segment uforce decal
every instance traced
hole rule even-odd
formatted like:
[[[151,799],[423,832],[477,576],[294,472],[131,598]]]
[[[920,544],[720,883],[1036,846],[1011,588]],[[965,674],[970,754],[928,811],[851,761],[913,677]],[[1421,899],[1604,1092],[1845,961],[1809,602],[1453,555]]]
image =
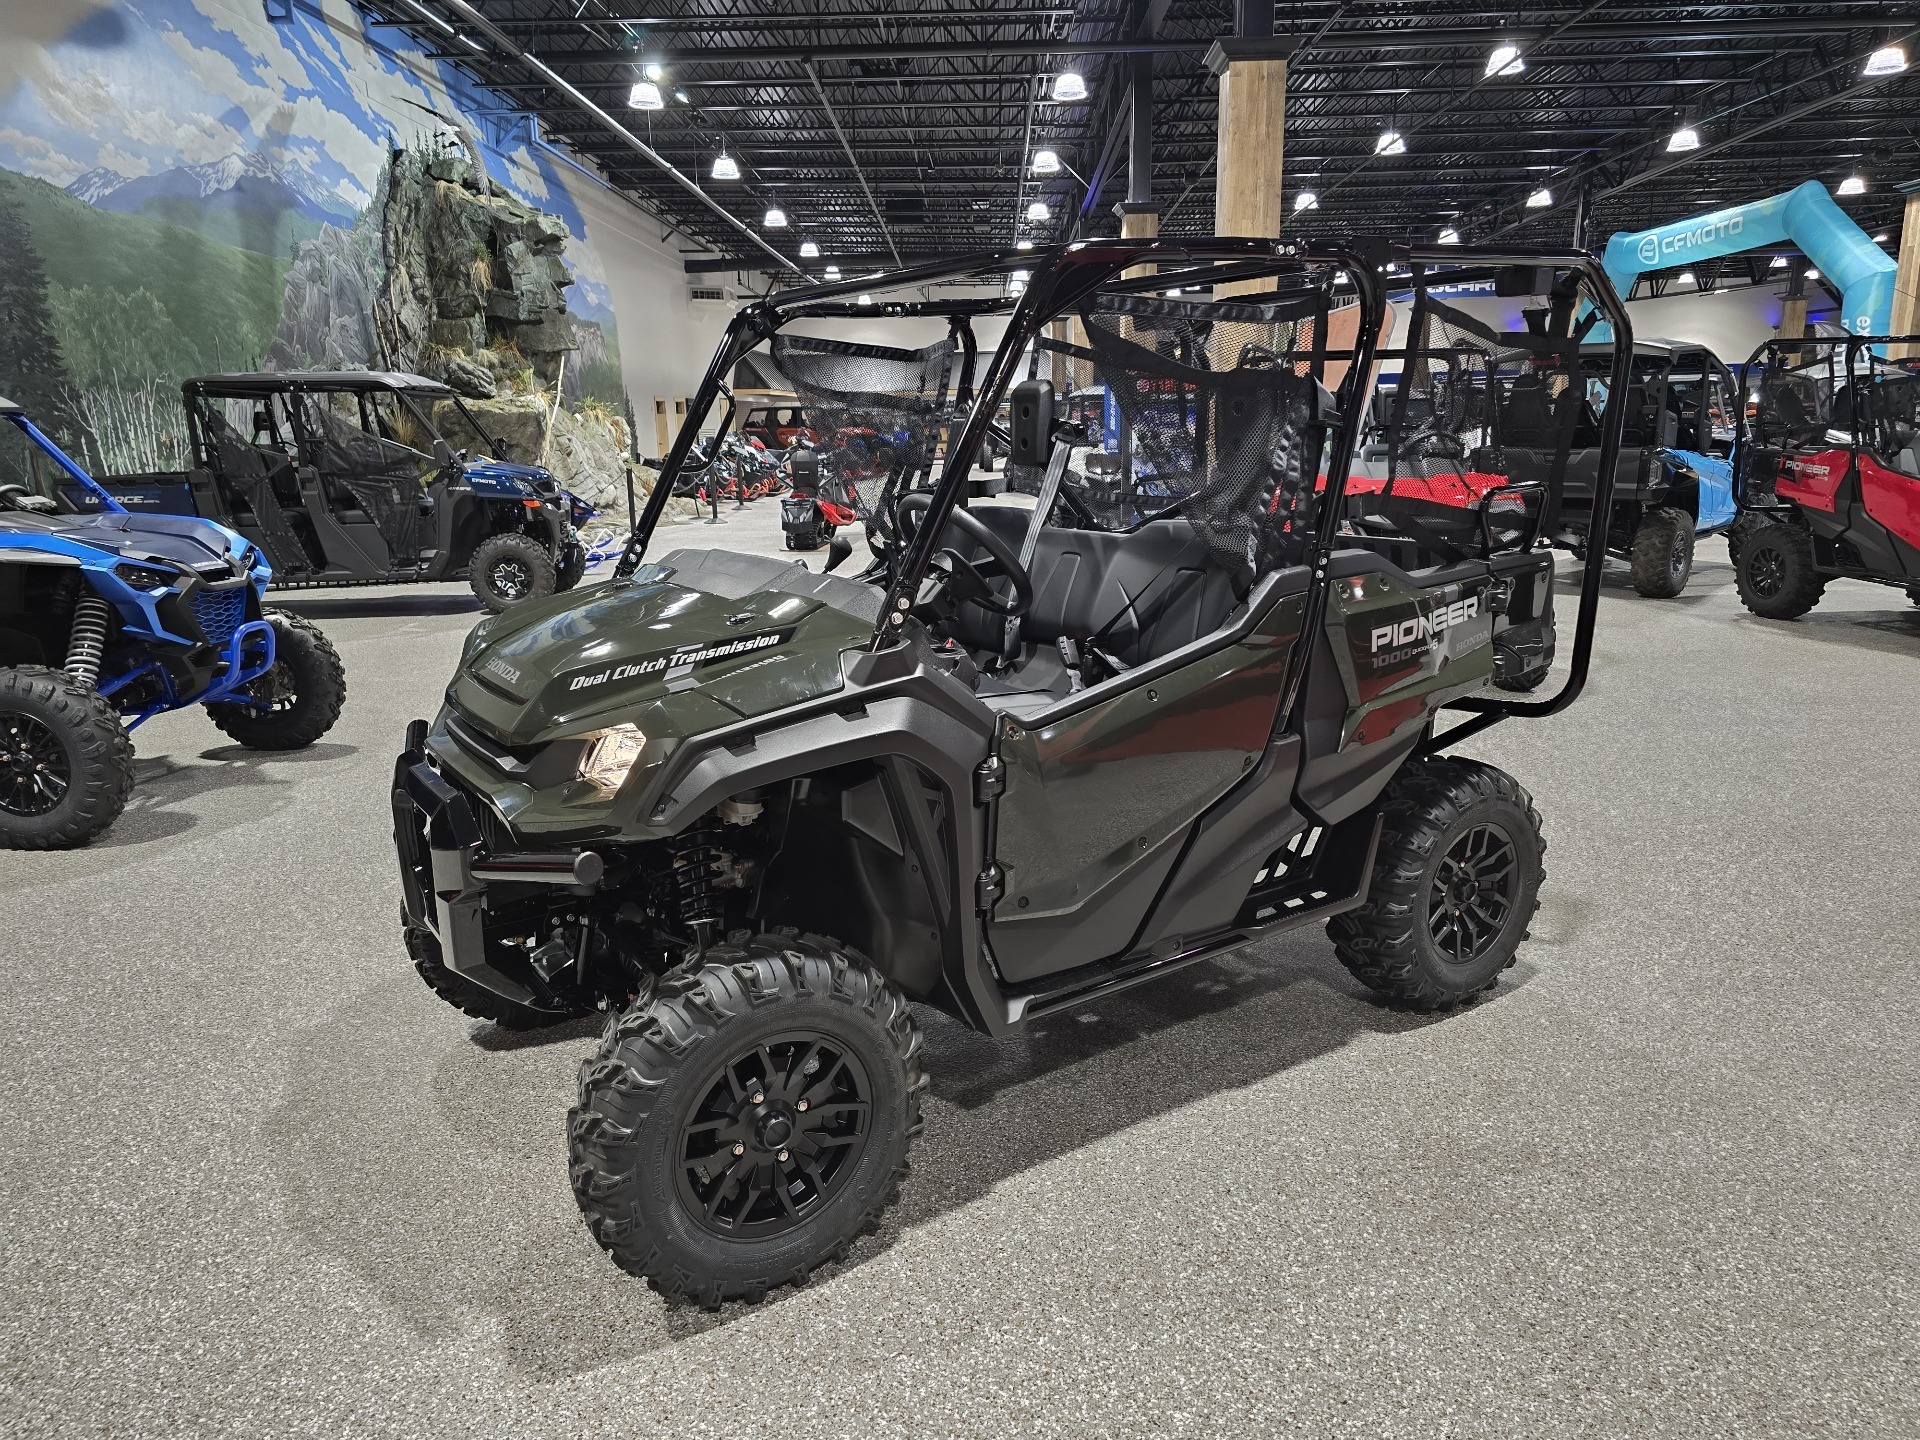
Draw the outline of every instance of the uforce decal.
[[[568,692],[573,692],[611,682],[661,673],[669,670],[712,663],[763,650],[786,643],[795,633],[790,629],[763,632],[723,642],[685,647],[672,651],[573,676],[567,683]]]
[[[1457,626],[1477,616],[1479,596],[1475,595],[1393,625],[1377,627],[1371,631],[1370,653],[1376,653],[1384,647],[1397,647],[1409,645],[1419,640],[1429,640],[1440,632]]]

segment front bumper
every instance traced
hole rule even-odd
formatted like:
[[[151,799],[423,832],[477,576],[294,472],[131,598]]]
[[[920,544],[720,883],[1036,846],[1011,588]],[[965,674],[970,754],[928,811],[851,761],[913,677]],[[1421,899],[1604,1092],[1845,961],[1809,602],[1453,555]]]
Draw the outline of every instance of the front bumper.
[[[591,895],[604,873],[604,862],[595,851],[545,853],[519,850],[498,842],[487,844],[472,798],[436,771],[426,752],[427,721],[415,719],[407,729],[404,749],[396,761],[391,797],[405,924],[435,937],[445,966],[459,976],[516,1003],[547,1009],[553,1000],[499,967],[505,947],[495,948],[485,934],[489,902],[505,886],[508,898],[525,897],[529,887],[560,887],[572,895]]]

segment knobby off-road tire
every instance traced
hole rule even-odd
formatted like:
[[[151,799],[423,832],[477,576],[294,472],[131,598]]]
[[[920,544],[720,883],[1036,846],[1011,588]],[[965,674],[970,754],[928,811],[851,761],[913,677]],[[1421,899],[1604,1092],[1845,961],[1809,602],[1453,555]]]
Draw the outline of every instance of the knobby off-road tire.
[[[39,666],[0,667],[0,847],[15,849],[67,848],[87,843],[104,831],[121,813],[133,788],[133,745],[114,708],[93,689],[56,670]]]
[[[469,564],[469,581],[474,594],[490,612],[500,613],[516,603],[555,594],[558,580],[554,561],[544,546],[523,534],[509,532],[489,536],[475,548]]]
[[[344,666],[325,634],[312,621],[286,612],[269,610],[262,615],[274,628],[276,664],[248,688],[249,694],[268,703],[264,710],[241,704],[210,704],[206,708],[213,725],[241,745],[255,750],[288,751],[306,748],[324,736],[337,721],[345,702],[347,687]]]
[[[1753,613],[1763,618],[1795,619],[1813,609],[1824,592],[1826,580],[1815,567],[1811,536],[1798,525],[1775,521],[1753,528],[1744,539],[1736,569],[1736,584],[1742,602]]]
[[[1392,779],[1383,799],[1385,817],[1366,904],[1326,925],[1340,960],[1358,980],[1388,1000],[1419,1010],[1449,1010],[1493,987],[1512,962],[1538,904],[1546,844],[1530,796],[1510,775],[1477,761],[1446,759],[1408,762]]]
[[[1630,551],[1632,581],[1637,592],[1648,598],[1673,598],[1682,593],[1690,577],[1694,556],[1695,535],[1693,518],[1685,510],[1663,506],[1646,512],[1634,536]]]
[[[907,1149],[922,1127],[922,1037],[901,994],[857,953],[826,937],[777,932],[713,948],[697,971],[672,975],[625,1011],[610,1017],[598,1054],[581,1066],[579,1103],[569,1114],[571,1183],[590,1230],[619,1266],[671,1299],[692,1299],[711,1309],[728,1299],[759,1300],[780,1283],[802,1283],[818,1265],[841,1257],[893,1201],[907,1169]]]
[[[586,549],[583,541],[577,548],[571,559],[556,569],[555,593],[564,593],[576,587],[584,576],[587,566]]]
[[[523,1031],[559,1025],[587,1012],[577,1009],[549,1011],[521,1005],[467,980],[446,967],[439,941],[430,931],[406,925],[404,933],[406,947],[421,978],[432,991],[458,1011],[473,1018],[490,1021],[506,1030]]]

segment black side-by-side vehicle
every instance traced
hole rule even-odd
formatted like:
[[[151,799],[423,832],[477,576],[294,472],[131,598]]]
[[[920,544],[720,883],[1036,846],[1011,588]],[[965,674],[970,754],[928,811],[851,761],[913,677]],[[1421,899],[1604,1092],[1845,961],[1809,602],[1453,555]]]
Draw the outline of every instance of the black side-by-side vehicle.
[[[196,515],[231,527],[259,547],[271,562],[277,587],[468,579],[477,597],[492,610],[573,587],[585,572],[584,552],[574,531],[569,498],[546,469],[508,460],[506,441],[490,435],[452,389],[417,375],[383,372],[288,371],[206,376],[185,381],[182,389],[194,467],[186,472],[105,477],[100,483],[129,512]],[[84,506],[92,498],[77,492],[70,498]]]
[[[594,1235],[619,1264],[674,1297],[753,1300],[840,1255],[892,1200],[920,1122],[926,1059],[912,999],[994,1037],[1287,930],[1322,924],[1348,970],[1390,1002],[1444,1011],[1485,993],[1514,961],[1539,899],[1545,842],[1527,790],[1459,747],[1499,720],[1553,715],[1581,694],[1592,648],[1603,554],[1588,551],[1560,685],[1536,700],[1493,690],[1501,647],[1551,654],[1555,562],[1541,523],[1565,474],[1494,484],[1459,505],[1347,489],[1383,309],[1382,267],[1407,264],[1417,286],[1480,283],[1539,301],[1547,323],[1502,345],[1569,384],[1582,361],[1569,332],[1583,303],[1598,307],[1620,340],[1606,391],[1624,395],[1632,344],[1624,310],[1590,257],[1226,239],[1107,241],[981,256],[766,297],[734,317],[612,581],[485,620],[471,635],[438,715],[410,726],[391,789],[407,948],[425,982],[459,1010],[515,1028],[606,1012],[569,1124],[572,1187]],[[894,540],[858,578],[723,550],[646,551],[705,415],[737,360],[798,324],[815,336],[839,319],[862,321],[862,341],[790,347],[780,366],[798,389],[891,413],[934,461],[928,486],[890,485],[877,495]],[[869,343],[875,323],[895,318],[908,333],[1005,313],[1005,337],[978,377],[964,335],[948,357]],[[987,501],[974,462],[1004,400],[1011,461],[1043,474],[1033,507]],[[1089,371],[1117,413],[1101,430],[1065,414],[1033,346]],[[1594,503],[1605,511],[1620,450],[1621,404],[1603,409]],[[1018,268],[1032,271],[1020,297],[977,298]],[[1078,319],[1071,343],[1047,332],[1066,316]],[[799,373],[814,354],[834,379]]]

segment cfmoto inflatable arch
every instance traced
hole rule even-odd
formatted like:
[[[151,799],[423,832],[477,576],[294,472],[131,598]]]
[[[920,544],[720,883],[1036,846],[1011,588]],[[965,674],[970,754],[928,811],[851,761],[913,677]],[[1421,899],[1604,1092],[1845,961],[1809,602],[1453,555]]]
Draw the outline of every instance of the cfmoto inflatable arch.
[[[1812,179],[1783,194],[1636,232],[1616,232],[1607,242],[1601,263],[1619,295],[1627,296],[1640,273],[1728,255],[1785,241],[1796,244],[1841,291],[1843,324],[1855,334],[1888,334],[1897,265],[1844,213],[1821,183]],[[1596,328],[1595,338],[1605,338],[1604,328]]]

